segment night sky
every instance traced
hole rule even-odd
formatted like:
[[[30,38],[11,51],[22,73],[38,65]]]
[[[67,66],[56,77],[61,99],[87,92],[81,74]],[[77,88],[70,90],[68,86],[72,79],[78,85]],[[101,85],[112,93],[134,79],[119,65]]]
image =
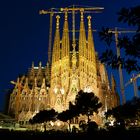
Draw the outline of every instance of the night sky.
[[[41,60],[43,66],[45,66],[47,61],[47,51],[49,34],[49,15],[39,15],[39,10],[44,9],[56,8],[67,7],[73,5],[77,5],[97,7],[104,7],[103,13],[97,13],[92,14],[92,28],[97,30],[97,31],[101,29],[101,27],[108,27],[112,28],[116,27],[123,28],[133,28],[126,25],[122,23],[118,23],[117,18],[117,12],[123,7],[132,7],[140,4],[140,0],[1,0],[0,3],[0,110],[4,109],[5,100],[5,96],[6,91],[14,86],[10,84],[10,80],[15,80],[19,74],[23,74],[27,72],[28,68],[32,66],[31,65],[33,60],[36,67]],[[95,49],[98,53],[100,55],[103,49],[105,44],[99,40],[98,33],[94,32]],[[131,84],[125,89],[126,99],[131,99],[133,96],[133,85]],[[112,72],[114,74],[116,79],[118,88],[118,91],[120,94],[118,74],[116,70]],[[124,78],[124,84],[130,79],[131,75],[127,75],[123,70]],[[109,75],[111,74],[109,67],[108,69]],[[137,81],[140,83],[140,77]]]

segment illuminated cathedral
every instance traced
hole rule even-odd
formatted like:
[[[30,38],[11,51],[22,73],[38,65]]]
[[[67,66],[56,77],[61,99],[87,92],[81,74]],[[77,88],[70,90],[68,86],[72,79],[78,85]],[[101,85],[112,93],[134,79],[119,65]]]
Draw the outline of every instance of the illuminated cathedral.
[[[16,82],[10,82],[15,84],[13,91],[10,95],[9,106],[9,114],[14,116],[19,122],[28,122],[35,114],[41,110],[45,110],[53,108],[58,112],[61,112],[69,108],[69,102],[74,102],[76,96],[80,90],[87,92],[92,92],[99,98],[101,103],[103,104],[99,112],[96,116],[101,116],[102,113],[110,109],[119,105],[119,97],[116,91],[116,86],[114,78],[112,74],[110,81],[104,64],[99,61],[97,52],[95,50],[91,24],[91,15],[84,19],[84,11],[80,10],[80,24],[78,37],[76,38],[74,30],[73,30],[71,38],[70,33],[68,15],[67,11],[64,12],[64,22],[62,31],[60,28],[60,23],[61,19],[59,15],[56,16],[56,26],[53,44],[51,59],[51,65],[47,62],[45,66],[42,66],[42,63],[40,61],[38,66],[34,66],[33,62],[26,75],[19,76]],[[88,23],[87,31],[85,28],[85,20]]]

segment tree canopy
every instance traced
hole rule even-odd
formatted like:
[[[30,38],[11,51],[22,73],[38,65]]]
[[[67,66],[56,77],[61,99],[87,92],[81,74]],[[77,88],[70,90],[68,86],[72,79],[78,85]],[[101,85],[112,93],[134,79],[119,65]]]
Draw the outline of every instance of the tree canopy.
[[[96,112],[97,113],[99,108],[102,106],[102,103],[99,102],[99,98],[92,92],[88,93],[89,92],[84,92],[81,90],[80,90],[76,97],[75,102],[75,104],[77,108],[78,109],[80,114],[90,116],[88,115],[93,115],[93,112]]]
[[[81,115],[79,114],[86,115],[88,118],[89,121],[89,116],[94,114],[92,113],[94,112],[98,112],[98,109],[103,105],[101,104],[103,103],[99,102],[99,98],[96,96],[95,95],[93,92],[87,93],[89,92],[84,92],[81,90],[80,90],[77,95],[75,99],[75,103],[74,104],[70,103],[69,109],[65,111],[58,115],[58,118],[62,120],[68,120],[73,119],[71,118]]]
[[[139,113],[140,109],[140,98],[134,97],[133,99],[128,101],[123,105],[121,105],[112,109],[107,111],[105,115],[107,116],[105,117],[108,117],[112,115],[113,115],[113,116],[116,120],[116,122],[119,122],[121,120],[125,121],[128,120],[139,119],[138,113],[139,115],[140,111]]]
[[[53,109],[49,110],[42,110],[38,113],[31,119],[28,121],[32,124],[37,123],[42,123],[52,120],[56,120],[57,115],[58,113]]]
[[[69,105],[69,109],[66,110],[60,113],[59,113],[57,118],[60,119],[60,120],[65,122],[72,119],[73,118],[79,115],[79,113],[76,106],[74,105],[70,102]]]

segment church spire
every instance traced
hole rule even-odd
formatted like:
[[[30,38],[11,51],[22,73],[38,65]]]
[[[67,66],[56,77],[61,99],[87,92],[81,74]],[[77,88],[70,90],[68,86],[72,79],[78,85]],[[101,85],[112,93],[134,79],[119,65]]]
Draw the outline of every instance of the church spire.
[[[42,66],[41,60],[39,63],[38,73],[37,71],[37,77],[38,79],[42,79],[43,75]]]
[[[94,83],[97,83],[97,69],[96,60],[96,56],[94,55],[96,55],[95,51],[93,38],[91,24],[91,16],[89,16],[87,17],[88,21],[88,37],[87,42],[88,40],[87,49],[87,58],[89,62],[90,65],[90,63],[94,64],[92,65],[93,66],[89,65],[88,64],[89,68],[88,70],[93,73],[91,73],[93,78]]]
[[[93,38],[91,26],[91,16],[89,16],[87,17],[88,21],[88,59],[92,61],[94,61],[95,64],[95,51]]]
[[[81,12],[81,16],[80,27],[79,40],[79,56],[86,56],[86,36],[84,22],[83,10],[79,11]]]
[[[29,93],[29,92],[28,79],[28,77],[26,77],[24,87],[23,88],[23,92],[24,94]]]
[[[44,77],[43,80],[41,87],[40,94],[42,95],[46,94],[46,89],[47,91],[46,86],[46,81]]]
[[[50,80],[50,72],[49,63],[47,63],[45,69],[45,77],[48,84]]]
[[[29,72],[29,80],[33,80],[35,76],[34,66],[34,62],[32,62],[32,64],[31,68]]]
[[[62,58],[66,56],[69,56],[69,33],[68,26],[68,22],[67,17],[68,19],[68,14],[66,10],[65,14],[65,18],[63,31],[62,40]]]
[[[60,38],[59,25],[59,21],[60,17],[58,14],[56,17],[56,30],[54,40],[53,50],[53,54],[52,63],[59,60],[60,58]]]
[[[32,69],[34,69],[34,62],[32,62]]]
[[[113,74],[111,72],[111,84],[112,96],[114,100],[113,105],[113,107],[115,107],[119,105],[120,104],[120,100],[119,96],[117,92],[116,85],[116,81]]]
[[[116,82],[114,77],[112,73],[111,74],[111,88],[113,93],[117,92],[116,91]]]
[[[72,72],[75,72],[76,68],[76,61],[77,63],[76,55],[76,51],[74,46],[72,56],[72,68],[74,71]]]

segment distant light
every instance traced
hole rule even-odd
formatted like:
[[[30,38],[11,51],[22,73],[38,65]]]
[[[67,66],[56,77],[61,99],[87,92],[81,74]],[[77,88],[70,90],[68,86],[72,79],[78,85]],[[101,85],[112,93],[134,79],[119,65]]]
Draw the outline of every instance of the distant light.
[[[109,126],[114,126],[114,120],[111,120]]]
[[[54,126],[54,122],[50,121],[51,126]]]
[[[34,67],[34,69],[38,69],[40,67]]]
[[[17,84],[13,81],[10,81],[10,83],[15,84]]]
[[[34,69],[38,69],[40,67],[34,67]],[[40,68],[45,68],[43,67],[42,67]]]
[[[60,126],[61,124],[59,120],[57,123],[57,126]]]

